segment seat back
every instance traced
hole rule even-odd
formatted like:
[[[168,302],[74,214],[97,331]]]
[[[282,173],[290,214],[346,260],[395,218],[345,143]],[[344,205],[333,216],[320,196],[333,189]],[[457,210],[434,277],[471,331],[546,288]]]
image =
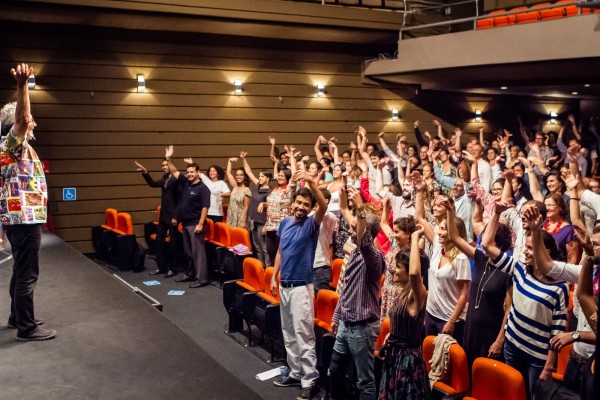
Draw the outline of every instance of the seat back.
[[[331,332],[331,328],[332,318],[336,307],[340,297],[340,295],[334,291],[325,289],[321,289],[317,294],[315,308],[315,324],[328,331]]]
[[[534,22],[538,21],[539,15],[537,11],[532,11],[526,6],[522,6],[520,7],[516,7],[510,10],[512,12],[521,11],[520,13],[515,15],[516,21],[518,24]]]
[[[224,222],[216,222],[215,225],[215,233],[216,237],[214,241],[223,246],[227,246],[227,247],[231,245],[231,232],[228,224]]]
[[[112,208],[107,208],[105,211],[105,224],[101,227],[105,229],[112,230],[117,229],[118,223],[117,221],[118,217],[118,213],[116,209]]]
[[[278,289],[275,296],[272,295],[270,291],[270,285],[273,275],[274,267],[267,267],[264,271],[264,293],[259,293],[258,296],[272,303],[279,303],[280,299],[280,294]],[[279,286],[279,274],[276,279],[277,283],[277,286]]]
[[[441,390],[452,393],[456,393],[469,390],[469,376],[467,359],[463,348],[457,344],[451,344],[449,351],[449,362],[447,371],[443,379],[435,383],[434,387],[439,386]],[[423,355],[428,372],[432,369],[429,362],[433,356],[434,350],[434,342],[436,336],[429,335],[425,339],[422,348]]]
[[[376,350],[375,350],[378,355],[378,351],[384,344],[386,336],[390,333],[391,329],[391,325],[389,316],[382,321],[378,337],[377,338],[375,344]]]
[[[506,16],[495,16],[494,19],[494,25],[497,27],[502,26],[511,25],[515,23],[515,16],[513,15],[510,15]],[[506,10],[502,9],[503,10],[497,10],[489,13],[492,15],[501,14],[506,12]]]
[[[566,366],[569,360],[571,351],[573,347],[573,343],[563,347],[558,354],[557,371],[552,373],[552,377],[557,380],[563,381],[564,373],[566,369]]]
[[[527,399],[524,379],[520,372],[513,368],[499,361],[487,358],[481,357],[474,360],[472,371],[472,379],[473,383],[472,392],[472,397],[476,399],[497,400],[503,400],[507,399],[516,400],[525,400]]]
[[[243,263],[243,278],[244,286],[253,288],[249,290],[260,291],[264,290],[265,285],[264,282],[264,271],[262,263],[257,259],[251,257],[247,257]]]
[[[231,246],[233,247],[239,244],[246,246],[252,252],[252,245],[249,233],[247,229],[238,227],[230,229],[231,235]]]
[[[565,7],[562,7],[558,6],[551,9],[543,10],[539,11],[541,20],[547,20],[561,18],[565,16]],[[555,5],[559,5],[561,3],[560,1],[555,3]],[[549,5],[549,3],[541,3],[544,4]],[[568,0],[569,3],[573,0]]]
[[[158,207],[157,205],[157,214],[156,221],[159,221],[160,219],[160,215],[162,206],[161,208],[160,204]]]
[[[332,279],[330,283],[329,282],[329,286],[335,289],[337,286],[341,272],[341,271],[344,261],[343,259],[334,259],[332,263]]]
[[[130,214],[126,213],[118,213],[117,218],[117,227],[115,231],[119,234],[124,235],[129,235],[133,234],[133,227],[131,218]]]
[[[212,219],[208,218],[205,219],[205,224],[204,228],[205,236],[204,235],[205,241],[211,240],[214,240],[215,236],[215,225]]]

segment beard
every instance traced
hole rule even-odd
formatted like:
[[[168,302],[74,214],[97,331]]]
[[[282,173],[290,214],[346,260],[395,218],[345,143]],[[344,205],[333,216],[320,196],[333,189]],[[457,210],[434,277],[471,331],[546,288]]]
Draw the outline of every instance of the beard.
[[[403,199],[408,201],[411,200],[412,196],[413,195],[409,192],[403,191],[401,195],[401,196]]]

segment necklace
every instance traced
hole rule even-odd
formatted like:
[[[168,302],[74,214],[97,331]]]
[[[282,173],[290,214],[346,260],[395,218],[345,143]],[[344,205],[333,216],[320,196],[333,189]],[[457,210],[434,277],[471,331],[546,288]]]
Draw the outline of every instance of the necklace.
[[[548,219],[545,224],[544,229],[544,230],[548,232],[553,236],[559,231],[562,226],[563,221],[561,220],[558,222],[556,224],[553,230],[551,232],[550,229],[549,229],[551,221]]]
[[[483,296],[484,291],[485,287],[496,271],[496,268],[494,267],[489,266],[489,262],[488,264],[487,262],[481,279],[478,285],[475,302],[475,309],[479,309],[480,303]],[[485,281],[482,287],[482,283],[488,271],[488,269],[492,269],[492,270],[489,276]]]

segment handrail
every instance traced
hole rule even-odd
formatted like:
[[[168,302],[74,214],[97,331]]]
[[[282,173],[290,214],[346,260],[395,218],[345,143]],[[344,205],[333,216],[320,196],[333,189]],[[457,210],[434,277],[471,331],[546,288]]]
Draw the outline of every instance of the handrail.
[[[521,14],[527,12],[534,12],[542,10],[565,7],[571,5],[579,5],[584,8],[586,2],[574,1],[573,2],[557,4],[556,3],[549,6],[537,7],[534,9],[529,8],[528,10],[508,11],[504,13],[499,13],[492,16],[488,14],[484,15],[469,17],[446,21],[442,21],[433,23],[415,26],[403,27],[400,28],[400,35],[399,39],[402,40],[402,33],[405,32],[421,29],[431,28],[450,25],[467,22],[474,22],[474,26],[477,21],[482,19]],[[578,12],[581,13],[581,7]]]

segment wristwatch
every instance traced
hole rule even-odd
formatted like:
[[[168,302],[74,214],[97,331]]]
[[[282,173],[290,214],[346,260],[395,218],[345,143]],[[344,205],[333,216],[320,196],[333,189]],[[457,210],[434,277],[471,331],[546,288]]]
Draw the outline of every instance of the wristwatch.
[[[580,339],[580,332],[578,331],[576,331],[572,333],[572,339],[575,341],[573,342],[578,342]]]

